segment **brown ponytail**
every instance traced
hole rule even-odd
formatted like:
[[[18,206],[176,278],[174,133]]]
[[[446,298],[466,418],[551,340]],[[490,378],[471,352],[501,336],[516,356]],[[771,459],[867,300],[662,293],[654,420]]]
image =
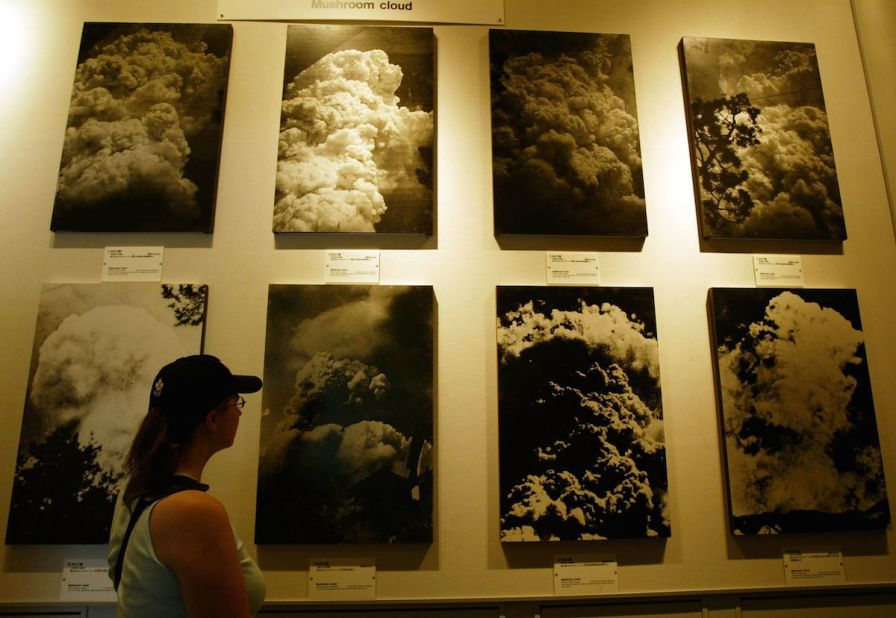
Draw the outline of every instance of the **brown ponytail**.
[[[137,498],[164,490],[171,476],[176,470],[178,455],[178,446],[174,443],[172,428],[163,412],[158,407],[150,407],[137,432],[124,462],[124,472],[129,477],[124,494],[125,503],[130,504]]]

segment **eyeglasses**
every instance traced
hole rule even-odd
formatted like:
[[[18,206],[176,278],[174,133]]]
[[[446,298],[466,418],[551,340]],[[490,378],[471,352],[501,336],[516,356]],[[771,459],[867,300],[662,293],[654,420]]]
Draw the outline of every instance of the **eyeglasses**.
[[[244,398],[240,396],[237,401],[233,402],[231,405],[235,406],[242,410],[245,406],[247,402]]]

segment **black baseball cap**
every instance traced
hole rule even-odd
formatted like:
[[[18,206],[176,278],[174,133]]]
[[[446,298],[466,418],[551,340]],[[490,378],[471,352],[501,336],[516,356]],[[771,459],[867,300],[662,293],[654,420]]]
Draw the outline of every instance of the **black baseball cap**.
[[[153,382],[149,399],[149,406],[161,409],[171,424],[177,437],[182,438],[188,435],[200,423],[207,413],[222,403],[227,397],[237,393],[253,393],[262,389],[262,381],[258,376],[233,374],[216,356],[200,354],[180,358],[162,367]]]

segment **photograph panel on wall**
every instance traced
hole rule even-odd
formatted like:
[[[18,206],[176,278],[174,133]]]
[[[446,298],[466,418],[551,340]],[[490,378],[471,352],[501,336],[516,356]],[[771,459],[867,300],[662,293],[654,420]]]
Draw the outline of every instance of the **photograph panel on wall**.
[[[225,24],[88,23],[84,24],[65,135],[51,226],[53,231],[186,232],[212,232],[219,161],[233,27]]]
[[[374,543],[430,543],[433,535],[433,337],[435,301],[432,286],[371,286],[279,285],[269,286],[260,451],[255,538],[257,544]]]
[[[671,529],[667,498],[668,482],[653,288],[498,286],[497,297],[498,393],[500,484],[500,538],[501,542],[585,540],[669,537]]]
[[[691,154],[703,237],[725,239],[792,239],[842,241],[847,237],[829,127],[814,44],[684,37],[681,42]]]
[[[724,449],[726,459],[731,531],[735,535],[882,530],[891,522],[862,329],[856,292],[850,289],[711,288],[710,300]]]
[[[48,284],[42,287],[28,380],[6,537],[6,544],[102,544],[108,541],[113,509],[123,475],[122,463],[135,432],[146,413],[152,380],[162,366],[182,356],[201,353],[207,301],[207,286],[194,284],[109,283],[105,284]]]
[[[289,25],[287,37],[273,219],[273,232],[316,232],[433,234],[434,73],[434,40],[432,28],[308,25]]]
[[[648,234],[630,39],[628,35],[508,30],[489,30],[489,50],[491,95],[494,216],[494,234],[629,236],[642,238]]]

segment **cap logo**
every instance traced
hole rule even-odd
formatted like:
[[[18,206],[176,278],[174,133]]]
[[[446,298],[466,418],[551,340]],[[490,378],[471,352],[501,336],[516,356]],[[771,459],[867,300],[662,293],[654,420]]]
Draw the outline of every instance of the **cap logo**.
[[[153,389],[153,397],[161,397],[162,391],[164,384],[163,380],[159,377],[154,384]]]

